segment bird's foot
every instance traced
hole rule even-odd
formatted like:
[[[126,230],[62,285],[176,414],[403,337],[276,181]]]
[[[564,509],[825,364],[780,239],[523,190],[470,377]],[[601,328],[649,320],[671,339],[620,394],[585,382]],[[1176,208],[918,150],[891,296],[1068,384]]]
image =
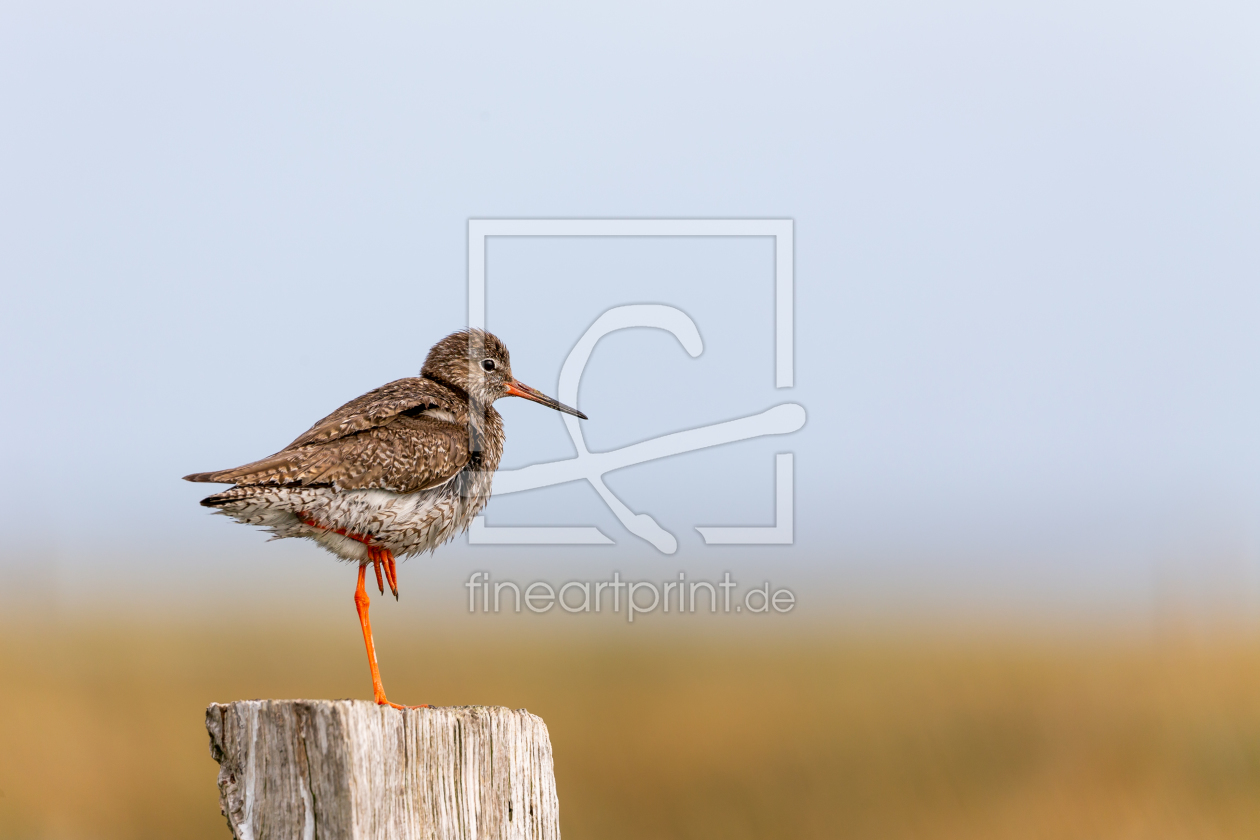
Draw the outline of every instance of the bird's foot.
[[[398,704],[388,700],[383,692],[374,692],[374,701],[379,705],[388,706],[398,710],[409,709],[434,708],[432,705],[425,704],[410,706]]]
[[[380,547],[368,546],[368,557],[374,565],[377,577],[378,586],[383,595],[385,585],[382,581],[382,567],[384,571],[384,581],[388,582],[393,595],[398,601],[398,584],[395,558],[390,550]]]
[[[384,590],[384,582],[382,576],[382,559],[378,549],[372,546],[367,546],[367,552],[368,558],[373,565],[379,591],[383,596]]]

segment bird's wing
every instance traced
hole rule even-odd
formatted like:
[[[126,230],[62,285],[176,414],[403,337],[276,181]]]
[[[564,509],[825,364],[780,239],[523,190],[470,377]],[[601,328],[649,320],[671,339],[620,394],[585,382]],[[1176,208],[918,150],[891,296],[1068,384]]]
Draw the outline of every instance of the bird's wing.
[[[234,469],[186,476],[186,480],[250,485],[329,485],[342,489],[384,489],[402,493],[408,493],[439,485],[450,479],[469,461],[468,429],[458,424],[431,417],[399,415],[394,422],[324,442],[290,448],[267,458]]]
[[[432,380],[421,377],[412,377],[391,382],[349,402],[316,423],[285,448],[292,449],[309,444],[329,441],[392,422],[399,415],[405,413],[414,414],[427,409],[450,409],[453,396],[447,388]]]
[[[438,485],[452,478],[470,459],[468,428],[454,421],[450,396],[431,380],[415,379],[391,383],[352,401],[319,422],[282,451],[261,460],[232,469],[185,476],[188,481],[261,485],[332,485],[342,489],[384,489],[407,493]]]

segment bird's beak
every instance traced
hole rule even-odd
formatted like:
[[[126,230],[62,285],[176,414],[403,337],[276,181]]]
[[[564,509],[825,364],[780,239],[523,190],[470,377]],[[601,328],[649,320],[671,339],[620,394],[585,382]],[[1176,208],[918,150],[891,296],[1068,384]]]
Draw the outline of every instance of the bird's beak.
[[[565,413],[573,415],[582,419],[588,419],[585,414],[554,399],[516,380],[512,380],[508,386],[507,395],[521,397]]]

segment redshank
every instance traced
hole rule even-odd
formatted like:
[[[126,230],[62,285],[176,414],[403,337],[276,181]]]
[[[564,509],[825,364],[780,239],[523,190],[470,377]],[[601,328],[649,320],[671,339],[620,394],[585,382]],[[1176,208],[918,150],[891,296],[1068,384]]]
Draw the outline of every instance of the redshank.
[[[383,689],[370,626],[365,568],[371,563],[382,595],[386,581],[397,600],[398,583],[395,559],[432,551],[465,530],[486,504],[505,443],[502,419],[492,403],[503,396],[518,396],[586,420],[586,415],[513,379],[507,347],[495,335],[479,330],[463,330],[441,340],[430,350],[419,377],[396,380],[345,404],[274,455],[233,469],[188,475],[186,481],[235,484],[200,503],[245,524],[267,527],[276,537],[310,538],[341,559],[358,563],[358,582],[354,598],[364,638],[376,703],[401,708],[388,700]]]

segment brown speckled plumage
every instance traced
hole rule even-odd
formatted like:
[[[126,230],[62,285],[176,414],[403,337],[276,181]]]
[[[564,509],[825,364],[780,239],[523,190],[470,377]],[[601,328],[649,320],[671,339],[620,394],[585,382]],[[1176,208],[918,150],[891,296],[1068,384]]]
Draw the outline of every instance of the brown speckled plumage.
[[[431,349],[420,376],[394,381],[345,404],[274,455],[233,469],[188,475],[188,481],[231,483],[236,485],[201,502],[241,522],[269,528],[276,537],[309,537],[344,559],[363,562],[369,559],[364,539],[401,557],[431,550],[465,530],[490,497],[492,475],[502,457],[504,438],[501,417],[491,403],[503,395],[520,395],[577,414],[513,380],[507,348],[495,336],[477,330],[451,334]]]

